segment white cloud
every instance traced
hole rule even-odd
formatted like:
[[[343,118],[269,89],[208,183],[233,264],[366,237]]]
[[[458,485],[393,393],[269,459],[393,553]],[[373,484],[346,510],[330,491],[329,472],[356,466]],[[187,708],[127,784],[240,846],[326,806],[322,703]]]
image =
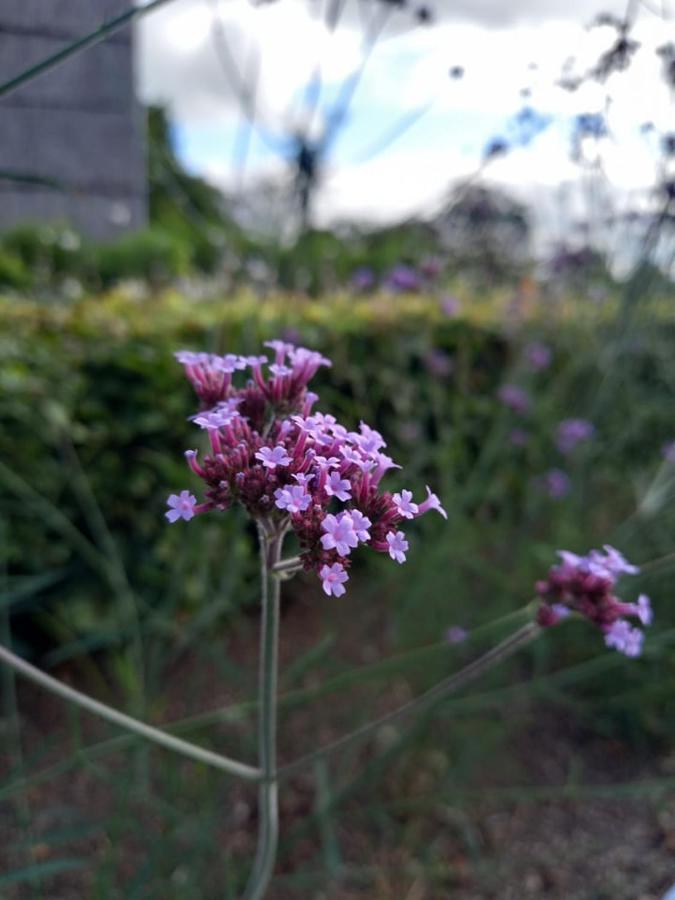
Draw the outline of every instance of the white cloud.
[[[605,85],[588,81],[573,93],[556,84],[570,56],[572,72],[587,72],[614,38],[613,29],[584,27],[597,12],[609,9],[624,14],[624,4],[570,0],[444,0],[436,5],[441,15],[437,24],[427,28],[392,28],[376,48],[357,91],[350,113],[352,118],[331,161],[317,202],[320,219],[352,215],[384,220],[431,209],[454,179],[475,171],[480,161],[479,125],[496,135],[524,102],[553,119],[552,127],[526,147],[518,148],[489,166],[489,178],[524,197],[553,197],[558,187],[579,181],[579,171],[568,159],[569,122],[580,112],[607,112],[612,136],[601,143],[604,178],[622,194],[646,191],[654,175],[656,146],[637,131],[641,122],[652,121],[658,129],[672,128],[674,103],[661,79],[656,47],[675,37],[672,24],[643,12],[633,32],[642,45],[627,73],[614,74]],[[219,8],[236,68],[250,75],[259,63],[258,114],[277,133],[289,133],[289,111],[320,60],[323,88],[334,91],[359,62],[362,37],[354,1],[344,22],[332,35],[307,9],[321,10],[306,0],[285,0],[253,6],[246,0],[221,0]],[[241,113],[231,84],[214,48],[214,0],[180,0],[145,18],[139,28],[138,66],[140,94],[147,101],[169,103],[174,118],[184,130],[218,126],[228,141]],[[369,144],[375,129],[431,102],[433,114],[420,120],[407,136],[370,160],[355,164],[355,148]],[[215,156],[195,154],[189,161],[219,183],[232,185],[233,175],[223,163],[223,148]],[[257,155],[250,167],[253,176],[282,170],[279,157]],[[463,65],[466,75],[459,81],[447,77],[450,65]],[[520,94],[525,87],[530,93],[526,102]]]

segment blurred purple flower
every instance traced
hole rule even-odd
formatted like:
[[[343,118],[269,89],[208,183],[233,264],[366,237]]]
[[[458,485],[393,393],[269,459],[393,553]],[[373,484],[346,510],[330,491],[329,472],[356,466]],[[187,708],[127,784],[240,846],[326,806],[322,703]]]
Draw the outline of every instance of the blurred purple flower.
[[[444,265],[443,260],[438,257],[432,256],[424,258],[420,264],[420,270],[423,276],[429,280],[434,280],[441,274]]]
[[[352,273],[351,284],[354,290],[364,292],[370,290],[375,286],[376,279],[373,270],[367,267],[359,267]]]
[[[632,625],[626,617],[636,617],[644,627],[652,623],[653,616],[650,599],[642,593],[636,603],[626,603],[616,593],[617,580],[624,574],[638,574],[639,568],[626,560],[622,553],[609,545],[605,545],[603,551],[592,550],[584,557],[562,549],[557,552],[562,562],[551,567],[546,578],[537,582],[535,587],[538,595],[543,601],[537,612],[537,622],[542,627],[551,627],[572,611],[592,622],[603,632],[606,645],[615,649],[629,657],[640,656],[644,637],[642,630]]]
[[[524,414],[528,412],[530,408],[530,398],[528,393],[522,388],[518,386],[510,384],[505,384],[498,390],[498,398],[505,406],[520,414]]]
[[[553,499],[561,499],[569,493],[571,485],[569,477],[565,472],[554,467],[544,474],[540,480],[541,488]]]
[[[386,287],[393,291],[402,293],[407,292],[416,292],[420,290],[422,286],[422,280],[415,269],[407,265],[399,264],[393,268],[387,277],[386,282]]]
[[[456,317],[459,313],[461,308],[461,304],[458,298],[450,295],[444,295],[440,301],[441,312],[448,318]]]
[[[445,633],[445,640],[451,644],[458,644],[464,642],[468,637],[468,631],[459,625],[454,625],[447,629]]]
[[[671,441],[663,445],[662,450],[662,455],[665,461],[671,464],[675,464],[675,441]]]
[[[447,377],[452,373],[454,366],[452,357],[447,353],[440,349],[431,349],[424,357],[424,363],[427,370],[431,375],[441,379]]]
[[[534,341],[524,347],[524,356],[531,369],[535,371],[542,371],[549,367],[552,360],[552,352],[550,347],[542,342]]]
[[[595,432],[595,426],[589,420],[578,418],[572,418],[561,421],[558,426],[556,431],[555,442],[558,449],[562,454],[567,454],[573,450],[578,444],[591,439]]]

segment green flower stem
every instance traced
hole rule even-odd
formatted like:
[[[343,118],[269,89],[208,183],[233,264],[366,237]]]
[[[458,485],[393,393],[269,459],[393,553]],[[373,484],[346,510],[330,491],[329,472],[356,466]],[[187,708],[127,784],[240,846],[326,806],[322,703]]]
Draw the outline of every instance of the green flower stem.
[[[329,744],[301,757],[278,769],[278,777],[285,777],[332,753],[366,737],[383,726],[403,716],[420,712],[451,693],[463,687],[515,653],[538,636],[542,630],[535,622],[530,622],[516,631],[493,648],[458,672],[446,678],[418,697]]]
[[[260,770],[197,746],[137,720],[115,709],[76,690],[41,671],[0,644],[0,661],[24,677],[60,697],[110,722],[115,725],[189,758],[241,778],[256,781],[260,779]]]
[[[272,570],[274,574],[282,573],[290,571],[291,572],[299,571],[302,567],[302,562],[299,556],[295,556],[284,560],[281,560],[273,566]]]
[[[134,19],[143,16],[171,0],[152,0],[143,6],[131,6],[121,14],[104,22],[93,31],[79,38],[38,63],[21,72],[4,83],[0,83],[0,96],[4,96],[29,81],[60,64],[71,56],[104,39],[128,24]]]
[[[261,594],[262,616],[260,639],[258,732],[259,762],[262,779],[259,789],[259,825],[256,855],[251,875],[243,900],[261,900],[265,894],[273,873],[278,843],[278,786],[276,766],[277,696],[278,648],[280,594],[280,579],[272,576],[281,556],[284,530],[277,532],[260,524],[259,535],[261,562]]]

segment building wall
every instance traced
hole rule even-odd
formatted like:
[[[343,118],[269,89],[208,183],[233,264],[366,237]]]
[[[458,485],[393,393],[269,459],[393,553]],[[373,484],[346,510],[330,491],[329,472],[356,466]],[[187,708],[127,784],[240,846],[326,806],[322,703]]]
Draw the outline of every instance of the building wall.
[[[143,225],[147,215],[143,116],[134,96],[132,62],[132,33],[129,27],[80,53],[0,99],[0,230],[25,221],[67,220],[90,237],[103,239]],[[7,80],[128,7],[130,0],[0,0],[0,82]],[[51,184],[19,183],[2,177],[6,172],[28,179],[48,179]]]

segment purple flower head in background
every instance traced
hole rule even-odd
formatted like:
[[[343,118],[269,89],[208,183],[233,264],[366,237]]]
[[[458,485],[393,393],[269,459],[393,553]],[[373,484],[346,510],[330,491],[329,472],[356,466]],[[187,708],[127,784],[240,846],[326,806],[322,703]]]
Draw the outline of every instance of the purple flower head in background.
[[[552,352],[550,347],[542,342],[538,341],[533,341],[524,347],[524,357],[530,368],[535,371],[542,371],[546,369],[550,366],[552,359]]]
[[[423,358],[425,366],[430,375],[439,378],[446,378],[452,373],[454,366],[453,358],[446,352],[440,349],[431,349]]]
[[[560,452],[565,455],[571,452],[578,444],[589,440],[595,435],[595,426],[590,421],[580,418],[570,418],[560,422],[556,430],[555,441],[557,447]]]
[[[639,573],[638,567],[628,562],[620,551],[606,544],[602,551],[592,550],[585,557],[566,551],[557,551],[562,561],[550,569],[547,577],[536,584],[536,591],[542,601],[537,614],[537,620],[543,628],[556,624],[569,613],[575,613],[592,622],[604,635],[606,645],[630,657],[640,656],[644,637],[642,630],[629,622],[628,618],[637,619],[644,627],[652,623],[653,615],[649,598],[642,593],[635,603],[624,602],[614,593],[621,575]]]
[[[675,464],[675,441],[671,441],[663,445],[662,450],[662,455],[665,461],[670,464]]]
[[[399,264],[390,271],[386,279],[385,285],[390,290],[399,293],[415,293],[422,289],[423,283],[422,279],[418,273],[413,267],[403,264]]]
[[[529,394],[522,388],[516,385],[510,384],[505,384],[498,390],[498,397],[502,404],[508,408],[521,415],[526,413],[530,410],[531,403]]]
[[[443,314],[448,318],[452,318],[458,315],[461,309],[461,303],[459,299],[450,295],[444,295],[440,301],[440,307]]]
[[[440,257],[432,256],[428,256],[423,259],[420,264],[420,270],[423,276],[430,281],[435,280],[442,273],[444,266],[444,262]]]
[[[541,488],[547,495],[553,499],[561,499],[569,493],[571,488],[571,484],[569,476],[562,470],[556,468],[552,468],[542,476],[539,482]]]
[[[468,637],[468,631],[459,625],[454,625],[447,629],[444,636],[446,641],[451,644],[456,644],[463,643]]]
[[[353,289],[359,292],[365,292],[374,288],[376,283],[376,278],[373,270],[367,267],[358,267],[353,273],[351,279],[351,284]]]
[[[380,433],[362,421],[357,430],[349,430],[330,415],[313,409],[319,397],[308,389],[308,383],[320,367],[331,363],[318,353],[281,339],[266,343],[273,356],[222,356],[182,351],[177,355],[200,400],[201,409],[191,418],[207,438],[211,449],[200,459],[196,450],[188,450],[185,455],[190,470],[204,482],[204,502],[200,503],[187,491],[169,498],[166,516],[171,523],[211,511],[223,511],[237,503],[268,529],[282,531],[290,527],[298,539],[303,567],[319,575],[324,592],[334,597],[344,594],[352,552],[362,543],[402,564],[409,546],[400,524],[433,510],[447,516],[437,496],[427,487],[427,498],[415,503],[412,492],[404,489],[393,496],[379,487],[388,470],[401,467],[383,452],[387,444]]]

